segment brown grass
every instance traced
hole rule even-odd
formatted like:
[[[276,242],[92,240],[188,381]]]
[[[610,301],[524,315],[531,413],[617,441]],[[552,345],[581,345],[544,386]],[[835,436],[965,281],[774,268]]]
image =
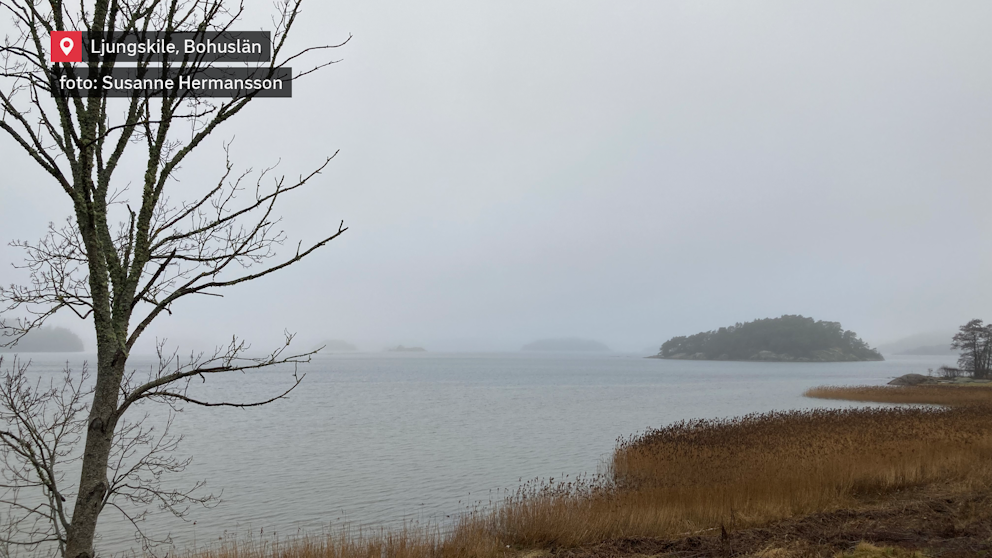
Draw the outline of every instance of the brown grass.
[[[302,535],[283,540],[248,537],[240,539],[228,538],[220,545],[188,552],[185,558],[320,558],[385,557],[408,558],[437,556],[441,545],[440,535],[428,529],[393,532],[379,531],[353,531],[345,529],[331,533]]]
[[[619,443],[612,462],[613,476],[606,483],[546,485],[526,491],[506,502],[489,516],[489,531],[513,547],[569,547],[622,537],[672,537],[726,528],[743,528],[815,512],[853,506],[868,498],[877,498],[895,490],[936,482],[954,482],[966,487],[992,483],[992,407],[965,407],[947,411],[923,408],[828,410],[771,413],[717,421],[704,420],[681,422]]]
[[[686,421],[619,441],[607,475],[529,483],[497,505],[462,518],[444,537],[436,527],[398,532],[348,533],[306,536],[279,544],[245,541],[195,553],[191,558],[374,558],[540,556],[546,552],[623,539],[719,535],[724,527],[730,532],[814,513],[853,508],[884,500],[896,491],[943,482],[959,491],[986,490],[992,485],[992,405],[961,404],[949,409],[923,408],[824,410],[767,413],[728,420]]]
[[[390,531],[384,529],[360,530],[345,528],[319,534],[308,533],[283,539],[248,536],[240,538],[230,535],[219,544],[206,548],[187,551],[183,558],[410,558],[476,556],[496,556],[502,554],[495,540],[471,529],[443,538],[437,526],[426,526]]]
[[[821,386],[809,389],[803,394],[807,397],[825,399],[906,404],[933,404],[951,406],[957,406],[981,404],[992,404],[992,385],[976,385],[972,384],[956,385],[933,385],[927,384],[914,386],[857,386],[847,387]]]
[[[926,558],[921,552],[905,550],[893,547],[881,547],[873,545],[869,543],[860,543],[852,550],[848,552],[839,553],[836,558]]]

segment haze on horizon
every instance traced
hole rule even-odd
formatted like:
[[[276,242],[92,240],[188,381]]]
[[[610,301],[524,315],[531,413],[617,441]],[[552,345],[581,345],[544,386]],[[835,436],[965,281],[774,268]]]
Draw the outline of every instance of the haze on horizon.
[[[177,176],[189,190],[215,185],[224,161],[220,143],[234,138],[232,157],[237,169],[275,164],[290,177],[307,171],[340,148],[341,152],[315,184],[280,207],[290,250],[344,220],[351,230],[316,254],[283,272],[214,297],[181,302],[146,335],[139,351],[150,352],[156,336],[188,348],[224,343],[235,333],[264,349],[286,330],[298,332],[303,350],[324,339],[343,339],[369,351],[402,344],[437,350],[515,350],[537,338],[592,338],[620,351],[640,351],[672,337],[756,319],[793,313],[841,323],[874,346],[920,332],[951,331],[972,318],[992,319],[992,31],[992,2],[783,2],[464,2],[432,0],[389,6],[372,2],[310,2],[294,40],[299,47],[352,40],[331,55],[343,61],[295,83],[293,99],[261,99],[220,131]],[[0,137],[3,171],[0,184],[0,284],[23,280],[21,253],[6,246],[11,239],[35,240],[70,213],[69,201],[6,135]],[[243,29],[268,28],[269,2],[251,1]],[[67,313],[49,323],[72,328],[93,346],[91,329]]]

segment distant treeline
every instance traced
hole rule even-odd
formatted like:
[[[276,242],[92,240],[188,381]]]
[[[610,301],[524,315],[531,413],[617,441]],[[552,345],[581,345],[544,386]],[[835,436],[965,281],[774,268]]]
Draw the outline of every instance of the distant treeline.
[[[0,347],[0,352],[80,352],[84,350],[83,342],[75,333],[68,329],[60,327],[51,327],[45,326],[32,331],[19,340],[14,347]],[[11,339],[0,337],[0,345]]]
[[[798,315],[785,315],[779,318],[760,319],[689,336],[679,336],[666,341],[660,348],[659,357],[718,360],[786,360],[809,361],[863,360],[882,360],[882,355],[870,347],[853,332],[844,330],[838,322],[818,321]]]

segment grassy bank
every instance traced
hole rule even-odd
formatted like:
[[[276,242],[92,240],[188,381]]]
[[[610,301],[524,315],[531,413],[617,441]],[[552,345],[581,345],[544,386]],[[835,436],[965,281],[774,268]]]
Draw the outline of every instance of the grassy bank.
[[[885,395],[884,401],[949,404],[950,408],[911,408],[824,410],[765,413],[728,420],[687,421],[618,441],[608,475],[530,483],[494,506],[462,518],[451,533],[443,537],[437,527],[397,532],[348,532],[304,537],[285,542],[243,541],[196,554],[196,558],[230,558],[475,557],[559,555],[623,555],[635,553],[631,545],[607,546],[617,541],[695,541],[695,556],[709,556],[698,541],[733,540],[733,534],[827,513],[851,521],[847,514],[892,502],[910,493],[939,488],[941,501],[952,502],[957,495],[989,494],[992,483],[992,405],[982,404],[992,389],[921,386],[912,388],[840,388],[865,399]],[[677,548],[660,542],[639,554],[665,554],[657,549]],[[837,389],[818,388],[812,392],[840,398]],[[975,515],[965,510],[957,522],[964,526]],[[901,502],[903,516],[912,503]],[[812,532],[808,526],[796,528],[799,533]]]
[[[971,384],[957,385],[951,384],[943,385],[925,384],[914,386],[856,386],[848,387],[820,386],[806,391],[803,395],[814,398],[853,401],[910,404],[933,404],[951,406],[962,406],[992,404],[992,385],[977,385]]]
[[[855,506],[898,490],[936,482],[953,483],[964,490],[987,487],[992,481],[992,408],[968,407],[948,411],[921,408],[830,410],[760,414],[731,420],[682,422],[620,443],[613,458],[613,475],[607,482],[592,486],[545,486],[508,501],[486,519],[488,531],[505,544],[521,548],[578,546],[621,537],[675,537],[721,528],[745,528],[811,513]]]

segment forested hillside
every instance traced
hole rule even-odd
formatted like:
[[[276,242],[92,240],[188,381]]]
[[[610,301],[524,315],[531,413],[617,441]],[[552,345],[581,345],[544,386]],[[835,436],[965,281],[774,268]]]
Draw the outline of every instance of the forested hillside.
[[[674,337],[663,344],[655,358],[709,360],[809,361],[814,362],[883,360],[882,355],[862,340],[852,331],[845,331],[838,322],[819,321],[798,315],[785,315],[779,318],[762,319],[687,336]]]
[[[62,327],[51,327],[45,326],[34,330],[26,335],[13,347],[0,347],[0,352],[80,352],[84,350],[84,345],[80,337],[70,330]],[[0,337],[0,344],[8,340]]]

